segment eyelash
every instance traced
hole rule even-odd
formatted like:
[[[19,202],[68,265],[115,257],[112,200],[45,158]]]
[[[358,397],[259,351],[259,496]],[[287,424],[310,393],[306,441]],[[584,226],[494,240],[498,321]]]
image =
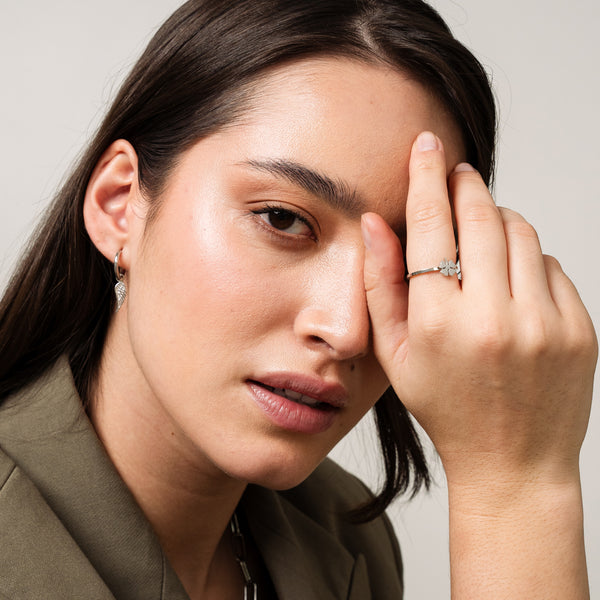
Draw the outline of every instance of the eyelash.
[[[307,238],[312,240],[316,239],[315,229],[307,217],[295,211],[276,204],[268,204],[261,208],[251,212],[253,214],[258,216],[264,214],[273,214],[277,213],[291,216],[308,227],[311,233],[310,236],[304,236],[300,234],[295,234],[287,233],[283,230],[280,230],[266,222],[264,219],[260,219],[262,225],[268,229],[269,233],[288,240],[295,238]]]

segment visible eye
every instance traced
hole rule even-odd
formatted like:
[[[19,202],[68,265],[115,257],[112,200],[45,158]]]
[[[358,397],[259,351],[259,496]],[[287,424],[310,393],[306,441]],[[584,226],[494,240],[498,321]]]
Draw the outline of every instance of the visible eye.
[[[309,237],[313,237],[314,233],[312,228],[306,218],[290,210],[279,207],[268,206],[264,208],[253,212],[258,215],[266,223],[274,229],[285,234]]]

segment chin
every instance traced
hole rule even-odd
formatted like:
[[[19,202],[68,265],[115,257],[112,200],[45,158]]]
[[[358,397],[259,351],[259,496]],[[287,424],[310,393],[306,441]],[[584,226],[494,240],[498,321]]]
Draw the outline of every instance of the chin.
[[[310,453],[294,452],[284,450],[278,451],[274,449],[265,455],[259,456],[257,452],[252,453],[251,459],[246,458],[241,464],[228,466],[224,469],[230,476],[250,484],[258,485],[273,490],[286,490],[301,484],[316,468],[325,457],[322,453],[317,457],[310,456]]]

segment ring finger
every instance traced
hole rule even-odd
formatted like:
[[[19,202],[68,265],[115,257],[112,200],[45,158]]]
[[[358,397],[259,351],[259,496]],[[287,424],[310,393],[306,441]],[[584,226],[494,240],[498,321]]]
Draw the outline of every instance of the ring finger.
[[[409,274],[437,267],[443,259],[456,261],[456,244],[446,180],[446,162],[442,144],[438,137],[429,132],[424,132],[418,136],[413,146],[410,163],[410,181],[406,209],[407,243],[407,263]],[[428,296],[435,291],[438,298],[442,288],[453,294],[458,288],[458,280],[456,276],[442,278],[438,272],[429,272],[411,277],[411,296]]]

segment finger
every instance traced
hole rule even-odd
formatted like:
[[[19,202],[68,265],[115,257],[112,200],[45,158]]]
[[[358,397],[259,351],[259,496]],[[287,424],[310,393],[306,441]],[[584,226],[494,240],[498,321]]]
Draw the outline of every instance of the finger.
[[[364,279],[367,301],[373,332],[373,341],[375,354],[385,370],[397,356],[400,348],[404,345],[407,335],[408,287],[404,277],[405,273],[401,244],[391,229],[381,217],[373,213],[362,214],[361,224],[365,249]]]
[[[485,183],[478,172],[466,163],[461,163],[454,170],[449,179],[449,189],[453,201],[457,223],[463,288],[465,292],[474,289],[480,296],[483,303],[509,297],[506,238],[501,216]]]
[[[543,255],[542,257],[544,264],[549,293],[552,300],[564,318],[568,320],[581,320],[588,322],[589,316],[576,288],[570,279],[564,272],[558,260],[550,255]]]
[[[447,187],[446,164],[442,143],[435,135],[429,132],[423,132],[416,140],[412,149],[409,168],[410,179],[406,210],[407,244],[407,263],[410,273],[438,266],[443,259],[456,260],[456,245]],[[423,301],[435,295],[439,299],[443,289],[452,294],[458,289],[458,281],[456,277],[444,277],[435,272],[417,276],[410,279],[411,291],[417,302]]]
[[[567,325],[564,336],[561,342],[561,350],[565,352],[576,350],[581,358],[581,365],[588,364],[592,369],[596,363],[598,354],[598,343],[591,317],[585,307],[574,284],[564,272],[558,260],[551,256],[543,255],[550,295],[561,316]]]
[[[537,304],[551,301],[551,296],[546,275],[546,269],[538,236],[535,230],[518,212],[505,208],[499,209],[503,222],[504,230],[507,242],[508,262],[508,275],[511,295],[516,299]]]

